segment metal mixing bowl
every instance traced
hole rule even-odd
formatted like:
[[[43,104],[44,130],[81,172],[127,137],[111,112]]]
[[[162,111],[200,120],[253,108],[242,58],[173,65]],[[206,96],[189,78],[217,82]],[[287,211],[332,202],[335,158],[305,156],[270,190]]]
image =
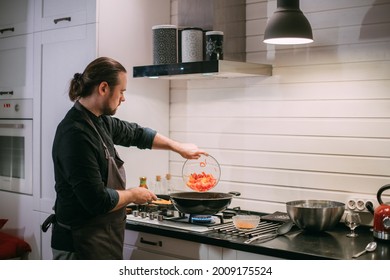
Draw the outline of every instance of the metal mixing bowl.
[[[301,229],[309,231],[324,231],[329,230],[335,227],[340,220],[343,215],[345,208],[345,204],[340,202],[325,200],[300,200],[296,201],[291,201],[286,203],[287,212],[291,220]]]

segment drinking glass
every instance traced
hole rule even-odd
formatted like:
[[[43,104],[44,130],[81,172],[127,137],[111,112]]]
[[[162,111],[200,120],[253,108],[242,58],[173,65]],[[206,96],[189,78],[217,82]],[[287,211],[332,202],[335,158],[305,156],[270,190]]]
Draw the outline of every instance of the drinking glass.
[[[358,213],[354,212],[348,212],[345,217],[345,225],[349,227],[351,231],[345,236],[350,237],[356,237],[359,235],[354,231],[356,227],[358,227],[361,223],[360,215]]]

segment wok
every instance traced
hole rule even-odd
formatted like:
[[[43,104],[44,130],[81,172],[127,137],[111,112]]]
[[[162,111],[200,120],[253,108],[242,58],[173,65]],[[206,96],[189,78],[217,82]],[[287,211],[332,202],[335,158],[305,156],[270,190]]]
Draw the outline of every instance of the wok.
[[[213,215],[226,209],[230,204],[233,196],[238,196],[241,194],[237,192],[224,193],[214,192],[179,192],[170,194],[170,198],[175,208],[182,213],[191,214]]]

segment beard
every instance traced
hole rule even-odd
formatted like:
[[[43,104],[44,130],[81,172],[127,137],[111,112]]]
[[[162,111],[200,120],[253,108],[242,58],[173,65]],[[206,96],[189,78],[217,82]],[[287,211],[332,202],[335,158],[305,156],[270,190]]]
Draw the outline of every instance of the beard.
[[[110,105],[109,99],[110,101],[109,97],[105,102],[103,106],[104,106],[102,110],[103,115],[107,115],[111,116],[115,115],[115,114],[117,110],[118,106],[117,106],[114,108],[113,109]]]

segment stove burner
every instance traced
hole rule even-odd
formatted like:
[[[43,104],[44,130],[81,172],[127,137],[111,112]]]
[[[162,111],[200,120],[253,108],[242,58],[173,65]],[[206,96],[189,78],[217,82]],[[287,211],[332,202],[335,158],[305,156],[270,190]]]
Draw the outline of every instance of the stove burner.
[[[212,222],[212,216],[210,215],[190,215],[189,222],[191,223],[208,224]]]
[[[230,221],[233,216],[242,213],[247,213],[247,211],[243,211],[238,207],[226,209],[218,213],[212,215],[206,214],[186,214],[179,211],[172,207],[159,207],[156,205],[141,205],[131,204],[127,206],[126,211],[128,215],[132,214],[131,215],[137,218],[138,217],[145,220],[147,218],[151,220],[156,220],[161,221],[166,220],[197,225],[210,225],[223,224]]]

